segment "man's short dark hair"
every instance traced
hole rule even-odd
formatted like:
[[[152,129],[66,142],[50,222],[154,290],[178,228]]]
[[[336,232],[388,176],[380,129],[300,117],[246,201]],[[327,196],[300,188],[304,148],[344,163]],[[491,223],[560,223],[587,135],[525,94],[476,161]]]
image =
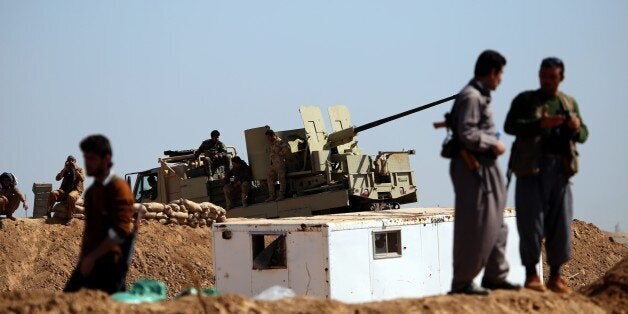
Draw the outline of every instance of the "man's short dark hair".
[[[97,134],[99,135],[91,135],[85,138],[81,141],[80,146],[81,150],[85,153],[89,152],[90,153],[96,153],[99,157],[103,158],[107,155],[112,155],[112,151],[110,143],[108,139],[103,135]]]
[[[564,77],[565,68],[564,65],[563,61],[559,58],[555,57],[549,57],[544,59],[543,58],[540,69],[544,68],[555,67],[562,69],[561,70],[561,76]]]
[[[75,161],[76,161],[76,159],[73,155],[69,155],[66,160],[66,162]]]
[[[217,130],[213,130],[210,135],[212,136],[210,137],[219,136],[220,136],[220,132]]]
[[[242,163],[242,159],[238,156],[236,156],[232,158],[231,161],[234,162],[242,164],[240,163]]]
[[[272,129],[268,129],[265,133],[266,136],[274,136],[275,134],[275,133]]]
[[[475,67],[474,73],[475,77],[482,77],[490,74],[494,70],[500,71],[506,65],[506,61],[505,57],[498,52],[493,50],[484,50],[479,56],[476,62]]]

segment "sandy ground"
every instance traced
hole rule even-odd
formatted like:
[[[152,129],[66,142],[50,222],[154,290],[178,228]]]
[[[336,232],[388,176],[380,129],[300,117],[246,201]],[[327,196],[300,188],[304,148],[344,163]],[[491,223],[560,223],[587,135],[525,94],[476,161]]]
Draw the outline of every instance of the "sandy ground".
[[[0,235],[3,240],[0,244],[0,313],[22,313],[41,312],[74,313],[94,312],[99,313],[204,313],[203,308],[209,313],[275,313],[279,312],[298,313],[357,313],[404,312],[449,313],[455,312],[490,313],[550,312],[555,313],[602,313],[607,312],[628,313],[628,248],[609,237],[593,225],[575,220],[573,226],[573,257],[563,270],[569,282],[578,292],[568,296],[551,293],[540,293],[524,290],[520,292],[497,291],[486,297],[456,296],[442,296],[414,299],[400,299],[383,302],[348,304],[327,300],[300,297],[278,301],[257,301],[234,295],[200,298],[190,297],[147,305],[128,305],[116,303],[105,294],[92,291],[83,291],[73,294],[60,293],[75,264],[80,244],[83,225],[81,221],[75,221],[69,226],[44,223],[43,219],[20,219],[14,221],[0,220]],[[213,274],[211,236],[208,228],[192,228],[184,226],[165,226],[151,222],[142,224],[129,282],[139,278],[154,278],[168,283],[170,297],[197,281],[204,287],[213,286]]]

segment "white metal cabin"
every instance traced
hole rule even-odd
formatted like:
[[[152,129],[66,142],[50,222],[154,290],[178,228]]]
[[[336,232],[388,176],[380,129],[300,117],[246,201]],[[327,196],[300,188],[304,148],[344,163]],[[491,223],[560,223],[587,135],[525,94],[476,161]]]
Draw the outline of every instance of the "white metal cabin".
[[[277,219],[231,219],[227,222],[215,224],[212,228],[213,254],[217,290],[223,293],[235,293],[251,297],[274,285],[289,287],[297,294],[338,300],[346,302],[364,302],[406,297],[419,297],[449,292],[452,275],[453,229],[453,209],[415,208],[405,209]],[[505,209],[505,220],[509,228],[507,255],[511,268],[508,279],[514,282],[522,282],[525,277],[525,270],[520,264],[518,249],[519,238],[513,209]]]

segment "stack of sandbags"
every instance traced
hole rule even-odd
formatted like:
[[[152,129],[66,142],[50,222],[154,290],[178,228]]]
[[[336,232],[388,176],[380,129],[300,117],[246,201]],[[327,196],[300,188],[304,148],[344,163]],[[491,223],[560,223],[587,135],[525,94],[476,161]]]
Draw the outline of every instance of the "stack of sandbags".
[[[59,202],[54,205],[52,209],[52,212],[54,212],[54,217],[63,218],[67,218],[68,212],[67,207],[67,203],[68,202],[64,201],[63,202]],[[81,198],[79,198],[76,203],[74,212],[73,213],[73,218],[84,219],[84,200]]]
[[[179,199],[168,204],[156,203],[150,203],[134,204],[134,210],[142,212],[142,218],[147,219],[157,220],[162,224],[170,224],[187,225],[193,227],[199,227],[210,226],[215,222],[223,222],[226,218],[226,211],[221,207],[208,202],[198,203],[184,199]]]

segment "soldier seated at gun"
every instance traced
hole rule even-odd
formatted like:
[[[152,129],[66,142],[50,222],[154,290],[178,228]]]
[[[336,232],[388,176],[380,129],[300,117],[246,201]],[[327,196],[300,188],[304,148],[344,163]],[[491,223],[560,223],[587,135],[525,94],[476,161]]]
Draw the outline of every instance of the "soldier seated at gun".
[[[239,157],[237,155],[231,159],[232,167],[227,173],[224,178],[225,184],[223,188],[226,204],[226,210],[233,208],[232,193],[239,191],[241,195],[242,207],[246,207],[248,204],[248,197],[250,190],[252,175],[251,169],[249,165]],[[230,181],[232,177],[234,181]]]
[[[222,168],[222,172],[224,172],[229,163],[228,160],[226,147],[219,139],[221,133],[217,130],[213,130],[211,133],[211,138],[204,141],[202,143],[196,151],[193,158],[198,159],[202,153],[204,156],[203,160],[207,174],[207,175],[211,176],[217,172],[221,166]]]
[[[63,169],[57,174],[56,179],[57,181],[62,180],[61,184],[59,189],[50,192],[48,200],[47,214],[48,218],[51,218],[52,209],[56,202],[60,202],[67,201],[67,219],[66,224],[72,220],[77,200],[79,199],[83,191],[84,174],[82,169],[76,165],[76,159],[71,155],[67,157],[67,158]]]

